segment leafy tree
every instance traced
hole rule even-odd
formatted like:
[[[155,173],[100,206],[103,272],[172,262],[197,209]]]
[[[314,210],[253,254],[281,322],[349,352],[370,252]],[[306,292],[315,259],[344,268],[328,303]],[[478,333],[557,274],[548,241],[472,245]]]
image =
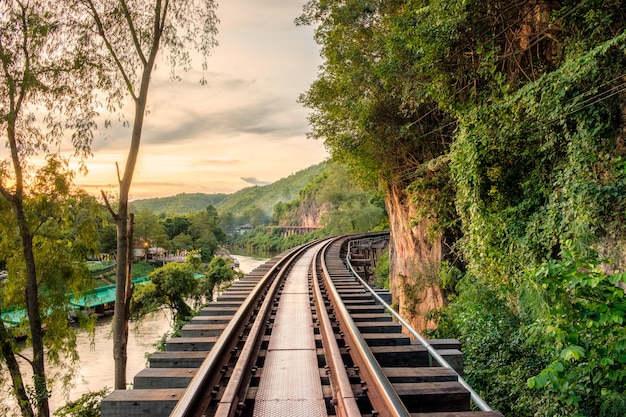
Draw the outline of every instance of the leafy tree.
[[[158,217],[148,210],[140,210],[135,216],[134,237],[136,241],[142,242],[150,247],[155,246],[164,246],[167,239],[167,235],[164,227],[159,221]]]
[[[100,226],[98,230],[98,249],[100,253],[110,254],[116,252],[116,229],[115,225],[103,222]]]
[[[233,282],[237,278],[241,278],[244,274],[234,269],[232,260],[228,258],[217,256],[210,261],[205,272],[205,278],[201,280],[198,295],[208,301],[213,301],[215,290],[219,290]]]
[[[46,322],[56,331],[60,314],[56,309],[46,317],[42,317],[42,312],[46,311],[44,300],[54,299],[57,288],[49,287],[46,297],[42,297],[42,286],[54,275],[41,266],[51,266],[57,259],[59,268],[63,268],[70,285],[77,272],[75,267],[67,266],[67,251],[59,250],[59,258],[38,259],[55,253],[40,251],[43,238],[47,250],[50,243],[44,235],[52,230],[60,237],[59,227],[52,227],[51,222],[58,221],[66,228],[67,217],[59,217],[61,208],[69,203],[71,176],[59,158],[52,155],[51,149],[57,148],[65,135],[71,135],[76,153],[84,157],[89,153],[94,114],[93,92],[94,80],[84,63],[84,51],[76,33],[63,23],[65,8],[57,2],[22,2],[9,0],[0,3],[0,125],[5,151],[0,162],[0,199],[10,207],[14,217],[3,224],[12,224],[17,234],[11,233],[21,251],[13,252],[7,264],[12,279],[20,281],[25,292],[22,306],[26,307],[29,324],[29,339],[33,349],[32,365],[34,377],[34,396],[28,394],[18,368],[12,358],[12,345],[7,337],[8,333],[2,323],[3,357],[10,369],[13,385],[13,393],[17,396],[22,416],[49,416],[48,394],[49,390],[44,364],[44,347],[49,341],[55,344],[49,354],[54,359],[61,339],[67,339],[66,348],[74,346],[67,333],[54,333],[45,340],[41,326]],[[32,172],[36,156],[49,155],[46,166],[35,177]],[[2,243],[9,245],[6,236]]]
[[[193,238],[187,234],[182,233],[175,236],[169,243],[171,249],[176,250],[191,250],[193,247]]]
[[[189,230],[191,236],[194,242],[193,244],[194,248],[201,251],[203,261],[208,262],[213,256],[213,254],[218,248],[219,243],[223,242],[225,238],[224,232],[218,225],[218,215],[216,209],[212,206],[208,206],[206,209],[195,214],[190,217],[191,224]]]
[[[243,224],[249,223],[255,226],[263,226],[269,224],[269,219],[267,214],[260,208],[255,206],[251,206],[246,209],[238,218],[238,223]]]
[[[110,389],[105,387],[101,390],[84,394],[77,400],[69,402],[55,411],[54,415],[57,417],[101,417],[101,400],[109,393]]]
[[[232,260],[220,257],[213,258],[204,271],[203,277],[195,278],[196,271],[202,271],[203,265],[197,252],[193,252],[184,263],[169,263],[153,271],[149,276],[152,282],[138,285],[133,295],[132,304],[132,312],[134,316],[139,318],[164,306],[172,310],[174,323],[182,323],[190,318],[193,310],[186,300],[194,299],[196,306],[213,299],[213,291],[241,276],[241,272],[235,271],[232,267]]]
[[[184,300],[190,297],[196,292],[197,284],[194,275],[194,271],[191,265],[187,263],[179,263],[171,262],[155,270],[148,276],[151,280],[154,287],[154,294],[163,301],[164,304],[168,306],[173,313],[173,321],[178,322],[189,318],[191,314],[192,309]]]
[[[191,223],[188,217],[184,216],[175,216],[171,217],[167,217],[162,223],[166,231],[169,240],[172,240],[174,237],[183,233],[188,234]]]
[[[116,305],[113,330],[115,370],[115,389],[126,389],[126,349],[128,333],[128,306],[131,296],[130,275],[130,258],[131,241],[128,206],[130,189],[139,152],[150,84],[159,51],[163,49],[172,68],[189,68],[191,61],[190,47],[198,51],[204,59],[216,43],[215,39],[216,29],[215,3],[211,0],[176,1],[158,0],[147,2],[132,3],[122,0],[113,0],[97,2],[90,0],[68,0],[75,22],[74,27],[91,47],[90,57],[103,80],[99,85],[106,93],[107,107],[122,110],[126,97],[131,100],[134,110],[127,159],[121,174],[118,168],[119,195],[116,210],[109,204],[106,195],[102,194],[117,225],[117,246]]]
[[[71,187],[71,174],[62,162],[54,158],[49,158],[48,165],[39,170],[27,197],[23,199],[27,224],[35,231],[32,237],[34,268],[36,272],[39,305],[41,326],[47,330],[42,340],[48,363],[56,365],[66,371],[58,375],[63,386],[69,383],[75,370],[71,365],[77,360],[75,332],[68,324],[67,319],[71,307],[67,303],[66,294],[91,289],[93,285],[91,276],[83,260],[97,250],[96,241],[98,204],[94,198],[78,192]],[[0,215],[0,257],[6,260],[9,278],[2,286],[0,304],[3,308],[28,309],[28,295],[24,292],[28,278],[25,272],[25,258],[21,247],[19,230],[14,214],[5,203]],[[35,373],[32,390],[24,385],[22,371],[15,360],[16,347],[13,342],[14,335],[25,334],[31,342],[33,331],[29,315],[14,329],[7,328],[4,322],[0,323],[0,344],[2,348],[2,358],[10,372],[14,391],[23,415],[36,415],[32,407],[38,408],[37,415],[44,415],[40,402],[47,400],[54,381]],[[35,372],[35,357],[27,360]]]
[[[219,215],[218,220],[218,226],[227,234],[233,234],[236,229],[235,217],[232,212],[228,212],[223,214]]]

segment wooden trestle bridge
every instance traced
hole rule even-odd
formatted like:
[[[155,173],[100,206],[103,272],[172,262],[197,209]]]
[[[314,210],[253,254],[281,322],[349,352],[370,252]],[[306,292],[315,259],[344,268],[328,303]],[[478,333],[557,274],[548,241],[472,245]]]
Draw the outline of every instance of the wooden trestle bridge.
[[[349,258],[354,257],[364,273],[364,260],[375,255],[389,237],[385,233],[327,239],[302,246],[272,259],[238,281],[183,328],[181,336],[170,338],[165,351],[152,353],[148,366],[134,377],[134,389],[114,391],[102,401],[102,417],[133,416],[241,416],[245,417],[320,416],[500,417],[461,378],[463,363],[460,344],[455,340],[427,340],[408,327],[401,318],[392,316],[384,294],[370,289],[351,266]]]

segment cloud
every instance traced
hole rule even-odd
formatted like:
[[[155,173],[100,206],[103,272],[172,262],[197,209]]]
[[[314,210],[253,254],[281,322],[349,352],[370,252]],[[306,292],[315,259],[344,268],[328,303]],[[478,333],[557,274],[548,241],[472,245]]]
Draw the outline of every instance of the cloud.
[[[296,102],[316,76],[321,60],[313,38],[313,27],[295,27],[293,21],[302,11],[302,4],[280,0],[265,0],[261,2],[223,2],[217,10],[220,21],[218,39],[220,44],[208,59],[206,68],[202,70],[198,62],[194,62],[194,70],[187,72],[178,71],[183,81],[172,81],[167,63],[160,62],[152,78],[139,156],[133,179],[132,193],[135,198],[172,195],[182,192],[233,192],[242,188],[242,180],[248,185],[264,185],[270,183],[259,178],[274,181],[328,158],[322,143],[306,140],[308,110]],[[97,132],[92,148],[94,156],[87,161],[90,174],[77,180],[92,192],[108,184],[117,185],[115,162],[123,169],[127,157],[132,128],[116,121],[111,127]],[[125,109],[126,119],[132,121],[133,110],[130,104]],[[207,85],[199,85],[200,78],[206,78]]]
[[[191,81],[175,82],[156,82],[153,91],[148,114],[145,120],[142,138],[142,145],[151,144],[182,143],[197,140],[215,140],[220,137],[232,137],[244,134],[253,134],[267,137],[278,141],[297,136],[304,138],[307,130],[306,119],[307,110],[296,103],[296,96],[264,89],[251,79],[232,78],[224,74],[211,74],[217,80],[214,87],[198,85]],[[112,127],[102,130],[93,145],[93,150],[118,148],[127,149],[132,130],[132,126],[125,126],[121,123],[113,123]]]
[[[257,179],[253,177],[241,177],[241,179],[247,183],[258,186],[262,186],[270,184],[271,182],[266,181],[262,181]]]
[[[165,126],[146,127],[145,135],[146,143],[156,144],[163,143],[171,143],[187,140],[194,137],[201,137],[208,138],[220,136],[231,137],[246,133],[268,136],[278,139],[292,137],[296,135],[305,136],[306,130],[303,122],[304,114],[296,118],[293,109],[293,103],[287,103],[282,99],[269,97],[246,103],[235,103],[223,108],[188,109],[185,114],[173,119]]]

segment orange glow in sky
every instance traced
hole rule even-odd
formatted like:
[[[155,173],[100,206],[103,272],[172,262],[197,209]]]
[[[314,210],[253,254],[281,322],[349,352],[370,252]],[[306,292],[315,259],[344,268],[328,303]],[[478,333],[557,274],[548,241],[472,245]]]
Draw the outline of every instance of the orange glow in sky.
[[[145,121],[139,159],[131,190],[131,199],[168,196],[180,193],[231,193],[254,183],[272,182],[325,160],[328,155],[322,143],[306,138],[308,109],[296,102],[315,78],[321,61],[311,27],[295,27],[294,20],[301,12],[304,2],[275,0],[230,0],[219,4],[217,13],[220,20],[218,37],[219,45],[208,59],[209,67],[204,74],[208,82],[204,87],[199,84],[200,72],[184,73],[182,82],[170,81],[167,67],[154,74],[149,94],[149,113]],[[88,176],[77,175],[76,184],[93,194],[100,194],[100,190],[117,191],[115,162],[124,166],[131,129],[116,126],[97,131],[93,146],[94,156],[87,161]]]

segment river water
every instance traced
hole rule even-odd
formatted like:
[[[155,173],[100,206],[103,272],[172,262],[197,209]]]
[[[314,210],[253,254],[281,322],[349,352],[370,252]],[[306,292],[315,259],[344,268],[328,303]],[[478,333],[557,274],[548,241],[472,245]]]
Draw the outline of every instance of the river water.
[[[70,400],[75,400],[85,393],[97,391],[105,387],[114,387],[114,377],[113,344],[111,334],[111,317],[98,320],[93,341],[85,331],[79,331],[77,335],[77,348],[79,359],[75,365],[76,373],[68,393],[63,393],[60,386],[53,386],[50,401],[50,406],[52,411],[56,410]],[[160,312],[144,319],[139,325],[131,322],[130,326],[128,346],[127,381],[132,384],[133,376],[146,366],[146,355],[151,353],[155,350],[153,344],[160,340],[163,334],[169,331],[171,326],[169,315],[164,312]],[[2,373],[3,382],[0,386],[0,416],[10,416],[19,415],[15,402],[10,393],[11,386],[7,371],[3,366]],[[264,263],[266,259],[248,256],[236,255],[242,271],[248,273],[258,266]],[[27,357],[32,356],[30,348],[25,348],[21,353]],[[23,361],[19,364],[26,375],[27,366]],[[32,373],[24,376],[26,382],[30,382]],[[48,375],[59,371],[47,368]]]

